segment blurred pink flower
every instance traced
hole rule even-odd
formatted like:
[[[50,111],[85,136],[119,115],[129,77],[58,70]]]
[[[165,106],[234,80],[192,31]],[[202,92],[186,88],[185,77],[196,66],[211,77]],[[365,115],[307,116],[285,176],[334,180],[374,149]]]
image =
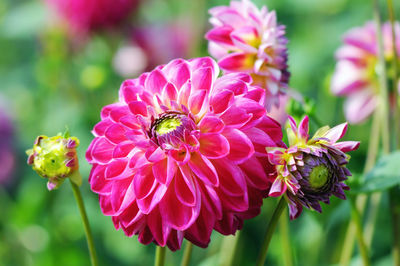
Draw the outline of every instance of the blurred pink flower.
[[[115,227],[120,228],[129,236],[137,234],[139,242],[146,244],[153,242],[161,246],[167,245],[171,250],[180,249],[183,237],[202,247],[207,247],[213,228],[224,235],[233,234],[242,227],[244,219],[252,218],[259,213],[262,200],[268,193],[274,173],[264,146],[273,147],[283,145],[280,124],[268,117],[263,106],[265,91],[260,88],[250,86],[251,78],[247,74],[233,73],[218,78],[219,69],[215,61],[206,57],[187,61],[178,59],[141,75],[138,79],[127,80],[121,85],[119,102],[104,107],[101,113],[101,121],[92,129],[95,137],[87,151],[86,158],[93,167],[89,179],[92,190],[99,194],[100,205],[103,213],[112,217]]]
[[[347,199],[343,190],[350,189],[344,182],[351,173],[345,166],[350,158],[346,153],[357,149],[360,143],[356,141],[350,141],[336,142],[346,134],[347,126],[346,122],[331,129],[327,126],[320,128],[311,139],[309,135],[309,120],[306,115],[298,126],[292,117],[289,117],[290,127],[287,131],[289,146],[287,149],[277,147],[271,148],[267,148],[270,162],[275,165],[278,174],[270,190],[269,195],[273,197],[280,196],[285,193],[289,204],[290,218],[295,219],[301,214],[303,206],[321,212],[320,201],[329,204],[331,195],[334,195],[342,199]]]
[[[209,12],[212,16],[210,20],[213,27],[205,36],[209,41],[209,51],[211,55],[218,59],[219,66],[227,73],[234,72],[245,72],[250,74],[253,79],[253,84],[261,87],[265,89],[268,96],[265,103],[268,111],[273,104],[279,105],[279,95],[283,93],[287,87],[290,75],[287,63],[288,56],[287,51],[287,40],[285,36],[285,26],[277,24],[277,20],[275,11],[269,12],[265,5],[260,11],[250,0],[242,0],[241,2],[237,1],[231,1],[230,6],[220,6],[212,8]]]
[[[130,15],[133,10],[137,7],[139,0],[45,0],[67,23],[70,26],[71,30],[81,33],[85,33],[96,30],[107,28],[118,25]]]
[[[4,184],[9,183],[12,176],[12,173],[15,166],[15,153],[13,145],[14,133],[13,125],[8,115],[0,109],[0,184]]]
[[[164,24],[157,24],[140,27],[133,29],[127,44],[118,50],[114,58],[114,68],[118,74],[124,77],[134,77],[144,71],[149,71],[153,69],[158,65],[165,64],[175,58],[184,58],[188,57],[192,45],[192,41],[194,38],[190,22],[185,20],[171,23],[171,22]]]
[[[268,111],[268,116],[269,116],[277,121],[284,127],[285,124],[288,118],[288,114],[286,110],[288,101],[289,101],[290,97],[288,94],[284,94],[286,95],[280,95],[279,98],[279,105],[277,106],[272,106],[272,107],[269,113]]]
[[[374,22],[367,22],[364,26],[351,29],[344,36],[344,45],[339,48],[336,53],[337,62],[335,72],[332,79],[331,85],[331,89],[334,94],[340,96],[347,96],[344,107],[346,119],[351,123],[356,124],[362,122],[370,116],[378,105],[379,87],[376,71],[377,61],[377,52],[378,48],[376,32],[376,27]],[[393,57],[393,53],[390,23],[385,23],[382,27],[384,50],[384,55],[387,62],[391,61]],[[397,38],[396,43],[397,52],[400,53],[400,25],[397,21],[395,28]],[[387,64],[389,77],[393,79],[393,75],[390,63]]]

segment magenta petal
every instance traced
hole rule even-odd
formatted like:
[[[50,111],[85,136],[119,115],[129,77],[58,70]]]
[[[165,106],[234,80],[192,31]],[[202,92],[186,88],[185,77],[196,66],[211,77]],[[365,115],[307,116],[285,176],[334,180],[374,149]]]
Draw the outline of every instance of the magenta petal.
[[[194,115],[198,114],[201,110],[203,106],[205,103],[207,95],[208,94],[206,90],[202,90],[194,93],[189,97],[189,103],[188,101],[189,107],[189,108]]]
[[[342,141],[344,142],[339,142],[334,144],[334,146],[340,150],[345,153],[351,151],[358,149],[360,142],[356,141]]]
[[[234,29],[230,26],[220,26],[222,27],[218,27],[214,28],[207,32],[207,33],[205,36],[206,39],[212,41],[219,43],[221,43],[227,45],[233,45],[232,39],[231,39],[230,35],[233,30]]]
[[[268,163],[264,161],[262,165],[259,160],[254,156],[253,156],[241,164],[239,166],[246,176],[247,177],[246,179],[249,184],[254,187],[260,189],[267,189],[269,188],[271,184],[267,176],[268,171],[269,172],[273,172],[273,170],[269,168],[267,172],[263,167],[263,165],[268,165]]]
[[[221,113],[225,111],[229,106],[231,106],[234,100],[234,94],[232,91],[228,90],[224,90],[216,94],[211,98],[210,103],[215,113]]]
[[[309,136],[308,137],[309,125],[309,120],[308,116],[305,116],[301,121],[299,125],[298,130],[299,136],[303,139],[307,140]]]
[[[195,90],[204,90],[208,92],[211,88],[213,83],[213,71],[211,67],[210,67],[198,69],[192,73],[192,89]]]
[[[152,169],[148,166],[146,171],[142,171],[138,173],[134,176],[134,188],[135,194],[138,199],[142,199],[149,195],[154,189],[156,185],[156,181],[152,175],[152,174],[153,173],[148,171]]]
[[[91,155],[93,159],[101,163],[105,163],[109,162],[112,158],[112,156],[113,150],[115,146],[109,141],[106,138],[100,137],[96,142],[94,147],[93,148]]]
[[[167,80],[161,70],[156,69],[154,70],[153,70],[147,78],[145,82],[145,86],[146,90],[148,90],[154,93],[156,93],[161,94],[162,90],[166,84],[167,82]]]
[[[222,159],[212,160],[213,164],[217,171],[220,181],[220,188],[227,194],[231,196],[243,196],[247,191],[247,185],[245,180],[244,175],[240,168],[238,167],[230,161],[227,158]]]
[[[182,63],[175,67],[170,71],[167,74],[172,84],[173,84],[179,89],[190,79],[191,75],[190,69],[189,65],[185,62],[182,62]]]
[[[232,53],[226,56],[219,61],[219,66],[223,69],[228,71],[237,72],[247,72],[252,71],[254,58],[253,59],[252,55],[236,52],[237,53]]]
[[[210,159],[216,159],[224,157],[229,154],[229,152],[230,148],[229,143],[225,137],[219,134],[215,134],[209,133],[211,134],[201,134],[199,139],[200,145],[200,153],[206,157]]]
[[[154,208],[149,214],[147,218],[147,223],[150,230],[154,238],[158,245],[163,246],[165,246],[168,238],[169,233],[171,230],[170,226],[165,225],[165,223],[161,217],[160,213],[158,209],[159,208]]]
[[[96,137],[103,136],[104,136],[105,131],[113,124],[110,120],[111,119],[106,119],[101,121],[95,125],[92,132]]]
[[[213,186],[217,186],[219,185],[219,181],[217,173],[214,166],[212,164],[207,158],[203,156],[196,153],[193,153],[190,160],[188,164],[191,170],[205,183]]]
[[[249,158],[254,154],[254,147],[252,143],[248,137],[241,131],[236,129],[232,129],[223,133],[223,134],[227,139],[229,143],[230,147],[230,152],[227,158],[239,164],[242,163]]]
[[[273,197],[277,197],[280,196],[286,191],[287,187],[286,183],[280,178],[276,178],[272,185],[270,189],[269,196]]]
[[[137,203],[140,210],[143,214],[148,214],[158,205],[165,195],[166,191],[167,191],[168,187],[163,185],[156,185],[156,186],[151,192],[151,193],[144,198],[142,199],[137,199]]]
[[[324,137],[329,139],[332,144],[336,142],[345,135],[345,134],[347,130],[347,123],[343,123],[341,124],[336,126],[324,134]]]
[[[162,92],[162,98],[164,99],[164,103],[167,99],[169,101],[167,102],[176,101],[178,96],[178,92],[176,88],[172,83],[168,83],[164,88]]]
[[[106,167],[105,174],[105,178],[107,179],[111,179],[119,176],[123,173],[125,172],[126,173],[122,176],[125,178],[131,177],[132,173],[134,172],[129,168],[128,167],[128,171],[125,171],[126,168],[127,170],[128,160],[127,158],[123,158],[121,159],[115,159],[110,162]],[[129,171],[131,174],[127,173]]]
[[[106,180],[104,176],[104,172],[106,167],[102,165],[96,165],[92,168],[89,179],[90,186],[93,191],[94,192],[102,195],[107,194],[111,192],[112,185],[113,183]]]
[[[215,116],[206,116],[200,121],[199,126],[201,133],[221,133],[225,126],[222,120]]]
[[[199,193],[196,193],[196,188],[193,179],[192,174],[191,174],[189,169],[185,169],[181,167],[177,174],[175,178],[175,187],[176,195],[179,201],[183,204],[187,206],[195,206],[196,202],[196,195]]]
[[[108,128],[105,132],[104,134],[106,138],[116,144],[120,143],[128,139],[126,137],[125,135],[126,129],[122,126],[119,124],[114,124]]]
[[[147,109],[146,105],[142,102],[138,101],[133,101],[129,103],[129,108],[130,110],[133,114],[138,115],[147,116]]]

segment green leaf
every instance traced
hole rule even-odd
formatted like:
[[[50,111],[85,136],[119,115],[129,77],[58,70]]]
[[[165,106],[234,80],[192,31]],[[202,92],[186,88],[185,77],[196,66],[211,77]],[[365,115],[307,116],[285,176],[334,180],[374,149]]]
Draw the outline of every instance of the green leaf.
[[[370,193],[378,191],[383,191],[400,184],[400,150],[395,152],[381,157],[375,166],[370,172],[366,174],[365,178],[363,179],[358,187],[352,188],[353,192],[360,193]]]

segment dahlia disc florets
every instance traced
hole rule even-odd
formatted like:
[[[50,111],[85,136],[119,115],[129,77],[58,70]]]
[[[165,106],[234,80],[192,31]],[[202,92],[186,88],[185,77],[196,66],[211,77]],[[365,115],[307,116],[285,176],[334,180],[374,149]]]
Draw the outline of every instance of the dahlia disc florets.
[[[220,6],[210,9],[211,18],[210,21],[213,27],[205,36],[209,41],[209,51],[211,55],[218,59],[219,66],[227,73],[236,72],[245,72],[250,74],[253,79],[253,84],[261,87],[265,89],[268,96],[265,103],[269,111],[272,104],[279,105],[279,95],[284,93],[287,88],[290,75],[288,71],[287,58],[288,60],[287,45],[288,42],[285,36],[285,26],[278,24],[275,11],[269,12],[265,5],[259,10],[250,0],[243,0],[241,1],[231,1],[230,6]]]
[[[95,137],[87,151],[86,158],[93,166],[89,180],[92,190],[99,194],[100,205],[103,213],[112,217],[115,227],[120,228],[129,236],[136,234],[142,244],[153,242],[161,246],[167,245],[171,250],[180,249],[183,237],[202,247],[207,247],[213,228],[223,234],[233,234],[242,227],[243,220],[253,217],[259,213],[263,197],[267,196],[274,170],[269,163],[265,147],[283,146],[280,124],[267,116],[263,104],[265,92],[260,88],[250,86],[251,78],[245,74],[231,74],[218,78],[219,68],[211,58],[198,58],[188,61],[177,59],[135,79],[125,81],[120,88],[120,98],[118,102],[104,107],[101,113],[101,120],[93,129]]]
[[[329,204],[331,195],[334,195],[342,199],[346,198],[343,190],[350,189],[344,182],[351,173],[345,166],[350,158],[346,153],[354,150],[358,148],[360,142],[352,141],[336,142],[343,137],[347,129],[346,123],[337,126],[331,129],[327,126],[318,130],[311,139],[308,134],[309,128],[307,115],[298,126],[292,117],[289,117],[290,126],[287,130],[289,145],[288,149],[278,148],[267,148],[269,155],[270,162],[275,165],[278,174],[268,195],[276,197],[285,194],[289,203],[291,220],[297,218],[302,211],[302,206],[321,212],[320,201]]]

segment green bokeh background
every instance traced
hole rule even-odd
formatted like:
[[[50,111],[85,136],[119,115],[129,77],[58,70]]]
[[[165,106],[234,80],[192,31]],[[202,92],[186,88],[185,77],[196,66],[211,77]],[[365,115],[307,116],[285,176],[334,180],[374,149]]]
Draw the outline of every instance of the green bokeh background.
[[[50,23],[49,12],[42,1],[0,0],[0,96],[3,106],[13,119],[16,131],[14,146],[16,151],[17,164],[10,184],[0,186],[0,265],[89,265],[84,232],[70,186],[66,183],[57,191],[47,192],[45,181],[37,176],[26,164],[25,150],[31,147],[36,136],[41,134],[54,135],[68,127],[73,135],[80,139],[79,155],[82,175],[85,179],[81,188],[90,220],[101,265],[152,265],[155,248],[153,244],[146,246],[139,244],[136,237],[128,238],[120,231],[115,231],[110,218],[102,215],[95,194],[90,191],[87,179],[90,168],[83,155],[92,138],[90,131],[99,118],[101,107],[117,100],[119,86],[123,79],[114,72],[111,61],[116,50],[124,41],[124,35],[94,34],[85,43],[73,51],[69,47],[67,37],[62,30]],[[319,120],[329,125],[345,122],[342,110],[343,99],[333,96],[329,90],[330,77],[335,65],[334,52],[340,46],[342,34],[351,27],[360,26],[372,18],[372,4],[365,0],[257,0],[258,7],[264,4],[277,11],[279,22],[287,25],[287,36],[289,40],[289,64],[292,75],[290,87],[315,100]],[[334,265],[338,262],[346,227],[350,216],[349,203],[335,198],[330,205],[324,205],[322,214],[305,210],[299,219],[290,222],[291,246],[296,265]],[[148,0],[143,2],[137,13],[131,17],[131,24],[144,26],[149,23],[162,23],[180,18],[189,18],[199,34],[192,41],[193,47],[191,57],[207,55],[207,43],[202,37],[209,27],[207,9],[215,5],[228,4],[227,0],[210,1],[202,0]],[[253,265],[268,221],[276,204],[276,199],[266,199],[260,216],[245,223],[234,265]],[[373,265],[391,265],[391,237],[387,198],[384,196],[378,212],[373,244],[371,250]],[[350,126],[346,139],[361,141],[360,149],[353,153],[349,167],[356,175],[362,171],[369,137],[369,121],[361,125]],[[208,249],[194,247],[192,265],[217,265],[226,258],[221,243],[224,237],[214,232]],[[277,232],[273,237],[266,265],[283,265],[284,254],[289,251],[283,248]],[[173,252],[167,251],[167,265],[178,265],[184,251]],[[351,265],[362,265],[356,248]],[[400,3],[396,1],[396,12],[400,15]]]

